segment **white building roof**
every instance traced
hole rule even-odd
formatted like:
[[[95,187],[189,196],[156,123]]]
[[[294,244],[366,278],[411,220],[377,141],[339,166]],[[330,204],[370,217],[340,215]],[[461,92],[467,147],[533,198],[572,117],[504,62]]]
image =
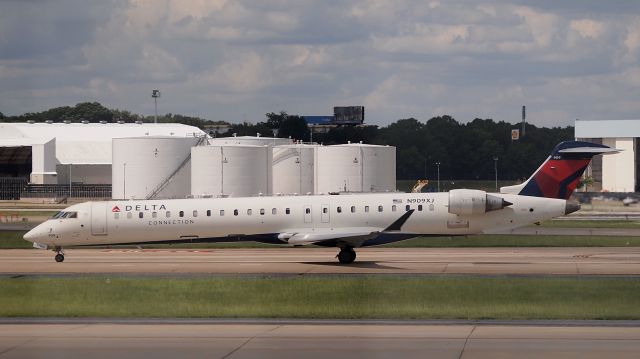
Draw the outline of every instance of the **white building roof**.
[[[592,120],[588,121],[584,120],[575,120],[575,138],[609,138],[640,137],[640,119],[630,119],[628,120]]]
[[[196,127],[179,124],[152,124],[148,123],[136,124],[128,123],[124,124],[110,123],[103,124],[97,123],[50,123],[0,123],[0,145],[25,146],[47,141],[56,137],[56,158],[59,164],[112,164],[112,138],[155,136],[189,137],[197,135],[201,136],[206,134]]]

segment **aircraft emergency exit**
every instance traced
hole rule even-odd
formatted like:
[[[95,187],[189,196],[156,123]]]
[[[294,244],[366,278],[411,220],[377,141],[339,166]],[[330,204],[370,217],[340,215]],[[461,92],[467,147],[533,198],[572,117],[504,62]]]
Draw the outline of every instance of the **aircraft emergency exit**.
[[[56,252],[55,260],[61,263],[64,259],[63,247],[78,246],[159,243],[253,241],[277,244],[326,246],[339,248],[338,258],[341,263],[351,263],[357,258],[354,248],[383,244],[421,236],[465,235],[512,229],[577,211],[580,206],[567,201],[593,155],[618,151],[607,146],[585,142],[570,141],[560,143],[537,171],[524,184],[502,188],[500,193],[489,193],[479,190],[457,189],[442,193],[386,193],[193,199],[155,200],[122,200],[82,203],[68,207],[24,235],[25,240],[33,242],[35,248],[52,249]]]

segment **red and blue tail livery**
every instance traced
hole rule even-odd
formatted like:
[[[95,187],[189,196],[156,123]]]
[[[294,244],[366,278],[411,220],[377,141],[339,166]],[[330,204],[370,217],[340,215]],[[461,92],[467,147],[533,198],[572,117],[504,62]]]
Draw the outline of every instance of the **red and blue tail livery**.
[[[520,185],[505,187],[501,187],[501,193],[515,193],[520,195],[549,198],[568,199],[576,188],[582,175],[589,164],[594,155],[619,152],[619,150],[600,144],[580,141],[566,141],[560,143],[555,147],[550,156],[527,181]]]

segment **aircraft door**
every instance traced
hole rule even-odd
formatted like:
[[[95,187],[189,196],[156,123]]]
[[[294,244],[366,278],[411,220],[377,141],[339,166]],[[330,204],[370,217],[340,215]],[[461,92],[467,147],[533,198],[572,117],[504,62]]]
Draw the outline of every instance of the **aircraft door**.
[[[304,206],[304,223],[312,223],[312,208],[309,204],[308,206]]]
[[[321,205],[321,222],[324,223],[329,223],[330,221],[330,210],[329,205],[324,204],[326,205]]]
[[[107,202],[91,202],[91,231],[92,235],[107,235]]]

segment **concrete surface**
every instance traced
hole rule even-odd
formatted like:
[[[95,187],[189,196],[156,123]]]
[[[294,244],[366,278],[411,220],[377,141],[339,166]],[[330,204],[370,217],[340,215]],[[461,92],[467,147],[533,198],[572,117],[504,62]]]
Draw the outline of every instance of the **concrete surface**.
[[[567,358],[637,358],[640,351],[640,327],[572,326],[447,325],[319,324],[203,324],[199,325],[177,324],[144,325],[132,324],[98,324],[0,324],[0,358],[155,358],[187,358],[192,357],[225,358],[460,358],[562,357]]]
[[[161,274],[190,274],[194,273],[217,274],[431,274],[544,275],[640,275],[640,247],[590,247],[550,248],[364,248],[357,250],[358,257],[355,263],[348,265],[340,265],[335,258],[338,250],[329,248],[217,249],[151,249],[147,250],[131,249],[72,249],[66,251],[64,263],[55,263],[53,252],[41,250],[0,250],[0,274],[77,274],[100,273]]]

